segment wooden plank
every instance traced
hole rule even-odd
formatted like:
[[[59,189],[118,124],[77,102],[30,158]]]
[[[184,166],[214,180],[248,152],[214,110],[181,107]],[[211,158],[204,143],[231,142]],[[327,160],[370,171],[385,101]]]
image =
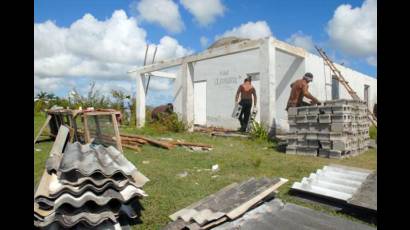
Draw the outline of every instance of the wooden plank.
[[[282,178],[280,178],[280,181],[253,198],[226,214],[230,219],[234,219],[240,216],[259,201],[273,192],[288,181],[288,179]]]
[[[117,149],[122,152],[123,152],[121,140],[120,133],[118,128],[118,124],[116,119],[116,115],[114,114],[110,115],[112,116],[112,121],[113,125],[116,138],[117,145]]]
[[[90,141],[90,135],[88,127],[88,118],[87,114],[85,114],[83,115],[84,131],[84,135],[85,143],[89,143]]]
[[[34,141],[34,143],[35,145],[38,139],[41,135],[42,133],[49,123],[52,117],[51,115],[48,115],[46,120],[43,125],[39,131],[39,132],[36,137]]]
[[[168,149],[171,149],[175,147],[175,145],[168,143],[163,142],[154,140],[143,136],[135,135],[125,134],[121,134],[122,136],[131,137],[136,137],[136,138],[144,140],[153,145],[154,145]]]
[[[69,128],[65,126],[61,125],[63,126],[60,126],[59,130],[53,145],[51,150],[50,152],[50,156],[55,154],[60,155],[62,154],[65,143],[67,139],[67,137],[69,133]]]
[[[121,133],[120,137],[121,135],[121,140],[124,141],[132,141],[142,144],[146,144],[149,143],[145,140],[140,139],[136,138],[134,138],[123,136]]]
[[[198,147],[213,148],[213,146],[208,144],[196,143],[189,142],[175,141],[164,141],[169,143],[171,144],[183,146],[194,146]]]
[[[84,112],[84,114],[87,114],[89,116],[110,115],[115,114],[113,115],[120,114],[120,112],[116,111],[94,111],[92,112]]]

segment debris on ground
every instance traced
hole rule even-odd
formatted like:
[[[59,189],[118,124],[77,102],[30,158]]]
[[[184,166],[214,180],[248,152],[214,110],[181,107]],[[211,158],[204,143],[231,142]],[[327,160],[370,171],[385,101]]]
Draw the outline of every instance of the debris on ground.
[[[141,188],[149,179],[139,172],[133,164],[118,150],[112,146],[106,147],[99,145],[87,144],[83,145],[78,142],[68,143],[64,146],[68,137],[69,129],[61,125],[46,164],[45,170],[34,195],[34,225],[41,229],[77,229],[85,224],[94,229],[121,229],[120,219],[125,219],[134,223],[140,221],[142,207],[139,200],[147,195]],[[114,201],[120,205],[113,206]]]
[[[219,166],[217,163],[216,165],[212,165],[212,169],[211,167],[212,172],[216,172],[219,171]]]
[[[142,161],[143,164],[149,164],[151,162],[149,161]]]
[[[41,151],[41,149],[35,148],[36,153],[37,152]]]
[[[187,170],[186,172],[185,170],[184,172],[177,174],[177,176],[182,178],[187,176],[188,174]]]
[[[212,131],[211,136],[229,137],[237,137],[246,138],[250,138],[250,136],[248,134],[240,132],[213,132]]]
[[[279,178],[266,178],[258,179],[252,178],[241,183],[234,183],[207,197],[194,204],[180,210],[169,216],[172,222],[163,229],[171,230],[182,229],[208,229],[237,218],[268,197],[283,184],[287,182],[287,179]]]
[[[211,178],[215,178],[220,176],[218,175],[215,175],[211,176]]]

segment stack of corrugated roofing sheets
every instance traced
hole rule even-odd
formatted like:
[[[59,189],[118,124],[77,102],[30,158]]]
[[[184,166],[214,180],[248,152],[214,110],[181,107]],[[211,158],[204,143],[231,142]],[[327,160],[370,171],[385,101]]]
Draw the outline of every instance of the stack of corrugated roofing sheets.
[[[275,192],[277,188],[287,182],[287,179],[279,178],[275,178],[271,179],[267,178],[258,179],[252,178],[239,184],[238,183],[234,183],[224,188],[218,192],[207,197],[183,209],[178,211],[169,217],[174,221],[164,228],[168,230],[185,229],[207,229],[238,217]]]
[[[118,221],[120,216],[135,219],[140,216],[141,207],[138,200],[147,194],[140,188],[149,180],[138,171],[132,163],[127,160],[121,152],[111,146],[107,148],[102,146],[82,145],[78,143],[68,143],[63,154],[61,154],[62,147],[60,143],[60,151],[53,146],[50,157],[47,162],[47,168],[42,177],[34,197],[34,226],[49,229],[70,228],[76,228],[121,229]]]

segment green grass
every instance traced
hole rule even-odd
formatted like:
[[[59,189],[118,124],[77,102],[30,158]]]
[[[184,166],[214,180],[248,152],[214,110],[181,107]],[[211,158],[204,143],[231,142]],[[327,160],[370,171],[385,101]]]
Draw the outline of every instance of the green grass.
[[[143,145],[141,154],[125,148],[125,156],[145,175],[151,180],[143,187],[149,196],[143,199],[142,203],[145,209],[142,214],[143,224],[139,225],[138,229],[158,229],[165,225],[169,220],[168,216],[178,210],[204,197],[213,193],[234,182],[239,182],[252,177],[282,177],[290,180],[279,189],[279,197],[283,200],[319,210],[332,214],[355,220],[351,217],[320,206],[301,201],[289,195],[288,192],[292,184],[320,168],[331,163],[370,169],[376,169],[377,154],[375,150],[371,150],[356,157],[341,160],[289,155],[274,151],[272,143],[260,140],[247,140],[239,138],[212,137],[208,135],[199,133],[158,133],[148,127],[137,131],[132,128],[121,128],[121,132],[144,134],[157,138],[162,137],[171,137],[175,139],[212,144],[215,148],[209,152],[190,152],[179,146],[171,151],[148,145]],[[38,183],[45,167],[45,162],[52,145],[50,142],[37,144],[35,148],[40,148],[40,152],[34,152],[35,164],[35,175],[34,182]],[[45,120],[44,115],[35,115],[35,134]],[[213,173],[209,170],[213,164],[219,164],[220,172]],[[176,175],[185,171],[189,174],[185,177],[181,178]],[[143,165],[142,161],[150,161]],[[219,175],[213,179],[212,175]]]
[[[377,138],[377,128],[373,125],[371,126],[370,126],[369,130],[369,134],[370,138],[376,140]]]

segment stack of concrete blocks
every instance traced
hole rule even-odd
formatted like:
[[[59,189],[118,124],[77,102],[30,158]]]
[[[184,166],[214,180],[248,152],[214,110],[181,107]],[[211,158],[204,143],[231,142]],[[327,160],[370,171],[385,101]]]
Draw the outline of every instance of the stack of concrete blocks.
[[[290,128],[286,153],[291,154],[319,156],[330,158],[342,158],[350,156],[354,156],[360,153],[367,151],[369,138],[369,122],[367,116],[367,107],[365,102],[353,100],[340,99],[338,100],[327,101],[321,106],[308,106],[293,108],[289,108],[288,113],[288,119]]]

